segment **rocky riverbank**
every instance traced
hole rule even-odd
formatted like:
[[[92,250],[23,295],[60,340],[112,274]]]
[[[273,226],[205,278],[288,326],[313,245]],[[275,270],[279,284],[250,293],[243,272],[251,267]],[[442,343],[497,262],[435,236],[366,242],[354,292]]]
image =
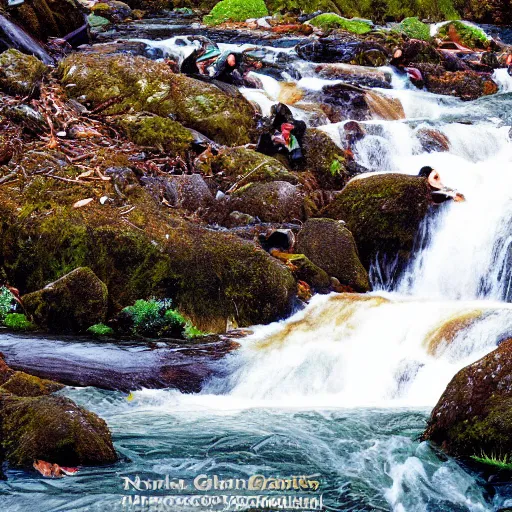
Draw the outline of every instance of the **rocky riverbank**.
[[[380,8],[348,10],[336,2],[316,3],[313,17],[300,3],[282,7],[276,16],[268,16],[275,6],[255,1],[240,10],[236,0],[224,0],[207,13],[214,5],[181,5],[171,14],[167,2],[105,2],[88,5],[39,1],[0,11],[0,267],[4,325],[12,329],[71,334],[91,333],[102,339],[175,337],[191,346],[181,345],[170,360],[151,360],[151,376],[114,368],[106,379],[104,366],[84,375],[73,364],[61,374],[30,361],[16,362],[16,353],[6,352],[16,366],[67,384],[95,386],[126,391],[134,387],[171,387],[194,393],[217,371],[213,364],[237,346],[230,342],[209,342],[203,335],[277,321],[303,307],[315,293],[371,291],[370,270],[376,262],[394,260],[399,271],[410,261],[423,220],[433,211],[431,192],[425,178],[395,173],[366,174],[380,169],[362,166],[354,159],[354,145],[372,133],[359,122],[375,120],[404,120],[405,110],[399,99],[384,94],[398,76],[413,88],[469,101],[498,93],[496,70],[507,72],[512,54],[510,46],[459,20],[433,27],[412,15],[439,21],[473,13],[472,7],[452,5],[446,13],[432,10],[395,13],[384,1]],[[1,401],[4,459],[25,466],[34,457],[65,465],[111,462],[116,459],[105,424],[66,399],[49,394],[60,386],[12,370],[4,364]],[[188,35],[207,36],[212,42],[257,44],[243,55],[253,71],[242,70],[237,83],[181,70]],[[25,417],[32,414],[46,430],[54,427],[44,412],[60,417],[69,407],[82,418],[86,433],[70,440],[70,458],[62,457],[54,446],[22,444],[34,437]],[[285,124],[305,118],[300,140],[301,159],[295,163],[286,153],[263,154],[258,143],[269,131],[267,103],[281,103]],[[456,455],[466,455],[484,445],[478,440],[467,450],[437,428],[436,412],[425,436],[444,445]],[[447,152],[451,141],[435,128],[422,128],[417,138],[426,152]],[[477,21],[504,22],[500,9],[485,9],[472,17]],[[277,87],[276,98],[257,103],[251,93],[264,91],[267,82]],[[318,126],[345,122],[337,139]],[[371,11],[375,21],[347,19],[343,16],[367,16]],[[98,448],[93,454],[82,452],[82,441]],[[63,421],[62,434],[67,439],[74,426]],[[177,37],[170,42],[147,39]],[[84,16],[93,29],[92,41]],[[303,85],[312,77],[315,87]],[[52,15],[43,23],[46,10]]]

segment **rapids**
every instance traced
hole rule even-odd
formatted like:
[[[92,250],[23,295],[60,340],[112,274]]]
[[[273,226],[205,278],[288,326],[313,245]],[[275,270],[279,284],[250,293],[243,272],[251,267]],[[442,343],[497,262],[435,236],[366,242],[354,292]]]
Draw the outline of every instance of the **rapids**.
[[[415,89],[405,77],[383,67],[378,77],[388,77],[392,88],[377,89],[380,100],[399,100],[404,118],[383,119],[379,116],[361,123],[368,135],[353,148],[357,163],[372,171],[416,174],[424,164],[438,169],[445,184],[461,191],[468,200],[463,204],[444,204],[425,221],[414,257],[405,272],[398,276],[392,261],[376,261],[371,273],[374,292],[363,297],[346,294],[315,297],[307,307],[289,319],[267,326],[257,326],[251,335],[239,341],[243,347],[220,362],[228,371],[228,377],[213,377],[199,394],[183,394],[175,390],[138,390],[131,395],[88,388],[68,388],[62,392],[103,417],[113,431],[116,448],[124,459],[113,467],[85,469],[74,479],[43,481],[32,474],[8,470],[8,481],[0,484],[0,501],[11,511],[39,510],[66,511],[121,510],[121,477],[138,474],[156,478],[165,474],[190,479],[201,473],[243,477],[256,473],[271,475],[309,474],[319,476],[328,511],[490,511],[512,505],[512,484],[490,485],[476,472],[417,440],[430,412],[455,372],[487,353],[512,334],[511,230],[512,208],[512,146],[509,133],[512,122],[512,78],[502,69],[494,75],[501,89],[498,95],[468,102]],[[258,75],[259,89],[242,88],[242,93],[268,114],[272,105],[283,98],[283,81],[302,92],[290,105],[295,115],[322,129],[342,146],[343,123],[330,124],[315,108],[315,99],[332,80],[317,77],[310,63],[301,62],[291,48],[260,48],[270,62],[287,62],[281,77]],[[448,142],[447,151],[427,151],[420,141],[422,129],[437,130]],[[176,38],[145,43],[167,55],[176,55]]]

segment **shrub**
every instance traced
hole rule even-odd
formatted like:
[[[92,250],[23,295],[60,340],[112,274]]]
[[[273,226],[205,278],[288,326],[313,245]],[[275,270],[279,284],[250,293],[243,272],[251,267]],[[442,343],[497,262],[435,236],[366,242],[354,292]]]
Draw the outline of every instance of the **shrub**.
[[[3,321],[9,313],[13,311],[15,307],[15,301],[14,297],[7,287],[3,286],[0,289],[0,321]]]
[[[194,326],[177,311],[171,308],[172,301],[167,299],[163,300],[149,299],[151,300],[137,300],[133,306],[126,307],[123,311],[130,316],[133,324],[132,330],[133,334],[152,337],[168,336],[188,339],[200,336],[204,334]]]
[[[251,18],[260,18],[270,15],[265,4],[264,0],[223,0],[214,6],[209,15],[205,16],[203,21],[209,25],[217,25],[229,20],[230,21],[244,21]]]
[[[329,12],[328,14],[321,14],[310,20],[309,23],[314,26],[322,29],[322,30],[339,28],[352,33],[363,34],[370,32],[372,30],[372,26],[366,22],[358,20],[350,20]]]
[[[3,322],[4,326],[12,330],[17,331],[28,331],[36,329],[35,324],[28,320],[24,314],[16,313],[10,313],[5,316]]]
[[[87,332],[95,336],[110,336],[114,334],[114,330],[106,325],[102,323],[100,323],[92,326],[87,329]]]

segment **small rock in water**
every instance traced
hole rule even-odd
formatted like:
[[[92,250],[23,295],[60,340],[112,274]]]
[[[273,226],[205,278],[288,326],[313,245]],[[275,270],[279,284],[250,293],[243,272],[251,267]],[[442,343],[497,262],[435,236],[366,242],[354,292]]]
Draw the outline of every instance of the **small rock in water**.
[[[257,20],[257,25],[261,28],[271,28],[271,26],[267,20],[267,18],[261,18]]]

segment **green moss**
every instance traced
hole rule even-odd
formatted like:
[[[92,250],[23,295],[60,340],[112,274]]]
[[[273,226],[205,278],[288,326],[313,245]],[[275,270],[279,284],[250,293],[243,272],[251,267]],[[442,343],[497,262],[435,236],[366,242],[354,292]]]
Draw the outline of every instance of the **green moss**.
[[[14,49],[10,49],[0,54],[0,89],[10,94],[29,95],[37,91],[39,84],[47,71],[47,67],[38,59],[34,56],[26,55]]]
[[[90,14],[88,17],[88,22],[91,28],[96,29],[104,27],[110,24],[111,23],[109,20],[102,16],[100,16],[96,14]]]
[[[102,323],[98,323],[100,324],[95,324],[89,327],[87,330],[88,333],[98,337],[105,336],[111,336],[114,334],[114,330],[108,326]]]
[[[0,387],[0,391],[7,392],[20,397],[29,397],[44,396],[55,392],[64,388],[64,385],[56,382],[40,378],[21,372],[15,372],[9,380]]]
[[[373,29],[370,24],[363,21],[347,19],[332,13],[325,14],[322,14],[310,20],[308,23],[323,30],[337,28],[356,34],[364,34],[369,32]]]
[[[507,453],[503,456],[499,456],[492,454],[489,456],[482,452],[481,456],[474,456],[470,457],[477,462],[485,465],[490,466],[499,470],[512,471],[512,461]]]
[[[409,37],[413,39],[417,39],[427,41],[431,41],[430,29],[429,25],[421,21],[416,17],[411,17],[403,20],[399,25],[398,30],[405,34]]]
[[[192,134],[180,124],[172,119],[155,116],[137,116],[125,115],[118,122],[125,132],[128,138],[138,145],[152,147],[173,154],[179,154],[183,156],[188,151],[193,140]]]
[[[214,6],[209,15],[205,16],[203,22],[209,25],[217,25],[227,21],[244,21],[251,18],[259,18],[267,16],[269,13],[265,4],[264,0],[222,0]]]
[[[36,329],[36,325],[27,319],[24,314],[14,313],[9,313],[5,318],[3,322],[4,326],[14,331],[28,331]]]
[[[469,48],[482,49],[486,49],[489,45],[489,41],[483,31],[478,27],[464,23],[460,21],[453,21],[442,26],[441,27],[438,32],[438,36],[445,40],[453,40]]]

